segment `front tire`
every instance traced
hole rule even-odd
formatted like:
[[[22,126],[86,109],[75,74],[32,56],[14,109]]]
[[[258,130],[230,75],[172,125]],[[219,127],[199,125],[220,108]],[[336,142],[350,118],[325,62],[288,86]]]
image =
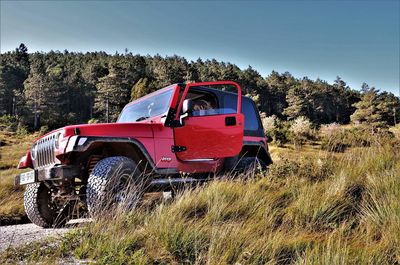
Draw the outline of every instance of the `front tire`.
[[[53,198],[54,191],[48,187],[42,182],[37,183],[27,184],[24,195],[24,205],[25,211],[30,221],[38,226],[46,228],[51,227],[63,227],[70,217],[70,204],[63,205],[57,204]]]
[[[89,213],[93,216],[103,213],[117,206],[123,206],[128,210],[133,208],[142,197],[146,183],[141,171],[135,162],[127,157],[119,156],[104,158],[97,163],[89,177],[86,190],[87,202]]]

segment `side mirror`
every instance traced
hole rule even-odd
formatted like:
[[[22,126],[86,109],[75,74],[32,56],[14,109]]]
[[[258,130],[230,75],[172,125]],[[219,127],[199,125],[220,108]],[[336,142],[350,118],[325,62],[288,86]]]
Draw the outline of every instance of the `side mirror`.
[[[182,115],[180,115],[180,126],[183,126],[184,124],[184,118],[185,118],[192,115],[193,107],[193,103],[192,99],[185,99],[182,106]]]
[[[193,110],[193,103],[192,99],[185,99],[182,106],[182,114],[186,114],[190,116]]]

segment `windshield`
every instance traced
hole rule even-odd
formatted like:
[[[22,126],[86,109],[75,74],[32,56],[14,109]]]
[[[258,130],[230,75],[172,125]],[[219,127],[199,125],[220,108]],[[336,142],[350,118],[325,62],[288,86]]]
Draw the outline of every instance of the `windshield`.
[[[135,122],[145,120],[149,118],[157,116],[167,112],[173,91],[172,89],[167,91],[154,95],[139,101],[131,105],[126,106],[123,110],[117,122]]]

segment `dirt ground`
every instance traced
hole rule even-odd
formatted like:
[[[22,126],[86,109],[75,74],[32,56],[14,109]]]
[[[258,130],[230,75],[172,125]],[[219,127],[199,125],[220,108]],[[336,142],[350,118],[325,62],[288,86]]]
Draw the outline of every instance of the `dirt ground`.
[[[77,220],[72,220],[63,228],[43,228],[31,223],[27,224],[4,226],[0,226],[0,251],[3,251],[9,247],[13,247],[21,245],[27,245],[32,242],[41,240],[45,239],[49,237],[56,237],[61,236],[65,233],[73,228],[83,224],[89,221],[88,219],[75,219]]]

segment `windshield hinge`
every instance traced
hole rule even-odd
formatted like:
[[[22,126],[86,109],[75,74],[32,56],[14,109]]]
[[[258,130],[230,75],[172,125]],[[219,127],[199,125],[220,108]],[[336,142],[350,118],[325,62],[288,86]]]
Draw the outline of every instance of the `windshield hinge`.
[[[184,146],[180,146],[172,145],[171,148],[172,153],[182,152],[187,150],[188,149]]]
[[[170,109],[166,116],[165,123],[163,124],[167,127],[173,127],[171,128],[178,127],[182,127],[183,125],[179,120],[175,120],[174,118],[176,113],[175,109]]]

